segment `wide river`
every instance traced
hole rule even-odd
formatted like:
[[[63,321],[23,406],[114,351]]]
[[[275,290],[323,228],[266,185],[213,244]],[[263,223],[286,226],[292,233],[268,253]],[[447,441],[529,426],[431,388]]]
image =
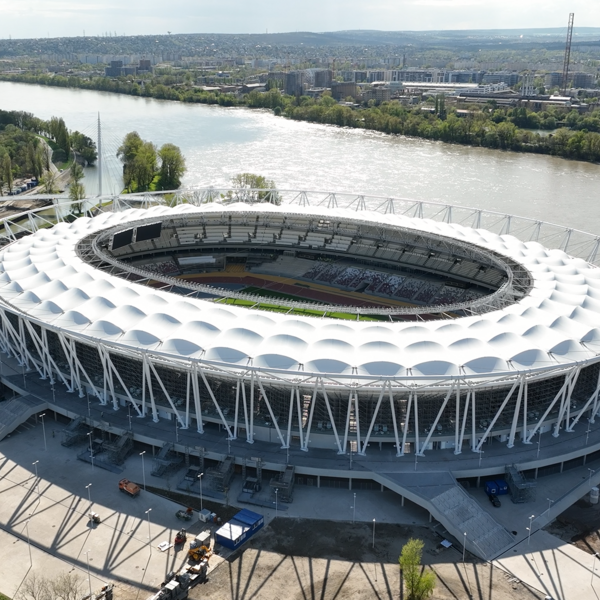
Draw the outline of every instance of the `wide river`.
[[[549,157],[488,150],[286,120],[267,111],[194,105],[96,92],[0,82],[0,109],[28,111],[41,118],[63,117],[69,129],[77,129],[95,139],[97,115],[101,115],[104,152],[113,158],[106,160],[105,193],[119,191],[119,164],[114,155],[124,135],[133,130],[159,146],[167,142],[179,145],[186,158],[188,167],[183,186],[224,186],[238,172],[252,172],[272,178],[279,188],[359,193],[438,201],[521,215],[600,233],[600,210],[599,205],[600,165]],[[87,171],[86,188],[92,194],[97,190],[91,169]]]

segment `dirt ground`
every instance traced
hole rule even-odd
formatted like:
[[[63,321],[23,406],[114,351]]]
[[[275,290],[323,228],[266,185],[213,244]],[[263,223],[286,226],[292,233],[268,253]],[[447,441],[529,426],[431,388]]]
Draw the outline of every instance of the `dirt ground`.
[[[552,523],[545,528],[550,533],[576,546],[583,551],[593,554],[600,551],[600,504],[593,505],[585,498],[580,500],[564,512]]]
[[[229,557],[210,573],[208,582],[195,588],[189,595],[192,600],[208,598],[212,600],[305,600],[400,599],[404,598],[398,561],[402,546],[411,536],[421,538],[425,543],[423,562],[436,572],[438,583],[433,598],[437,600],[528,600],[541,599],[545,595],[533,591],[501,570],[482,562],[467,554],[466,563],[462,564],[462,550],[453,548],[442,550],[439,544],[442,538],[430,528],[398,525],[384,525],[376,527],[374,548],[372,526],[367,523],[351,523],[288,519],[281,517],[260,532],[240,551]]]

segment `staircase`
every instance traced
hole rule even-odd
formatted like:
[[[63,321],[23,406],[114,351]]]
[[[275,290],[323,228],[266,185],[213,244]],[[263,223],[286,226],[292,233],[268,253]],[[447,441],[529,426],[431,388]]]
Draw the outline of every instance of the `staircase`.
[[[17,428],[35,414],[47,408],[47,402],[41,400],[28,395],[26,395],[2,402],[0,402],[0,441],[11,433]]]
[[[428,510],[433,517],[442,524],[461,546],[466,542],[466,548],[472,553],[486,560],[491,560],[502,554],[516,543],[513,537],[502,525],[461,487],[451,473],[447,472],[399,473],[374,473],[374,479],[385,486]]]

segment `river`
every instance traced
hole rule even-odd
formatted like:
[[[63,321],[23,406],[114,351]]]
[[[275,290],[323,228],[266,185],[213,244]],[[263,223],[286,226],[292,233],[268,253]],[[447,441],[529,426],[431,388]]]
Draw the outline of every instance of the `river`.
[[[45,119],[55,116],[63,117],[69,129],[77,129],[95,139],[97,115],[101,115],[104,152],[113,158],[107,160],[103,189],[105,193],[118,191],[119,164],[114,155],[124,135],[133,130],[158,145],[168,142],[178,145],[186,157],[188,169],[182,186],[225,186],[232,176],[241,172],[257,173],[274,180],[278,187],[369,194],[445,202],[514,214],[557,223],[600,234],[600,211],[597,206],[600,165],[573,161],[547,156],[531,155],[452,145],[430,141],[293,121],[274,116],[268,111],[187,104],[99,92],[0,82],[0,108],[6,110],[25,110]],[[96,169],[88,169],[85,185],[89,193],[96,193]]]

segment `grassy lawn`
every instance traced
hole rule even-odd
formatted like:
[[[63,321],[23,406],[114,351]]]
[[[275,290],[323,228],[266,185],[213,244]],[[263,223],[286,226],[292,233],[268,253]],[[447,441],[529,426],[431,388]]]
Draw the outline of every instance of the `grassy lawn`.
[[[6,596],[1,593],[0,594],[0,600],[12,600],[7,596]]]

